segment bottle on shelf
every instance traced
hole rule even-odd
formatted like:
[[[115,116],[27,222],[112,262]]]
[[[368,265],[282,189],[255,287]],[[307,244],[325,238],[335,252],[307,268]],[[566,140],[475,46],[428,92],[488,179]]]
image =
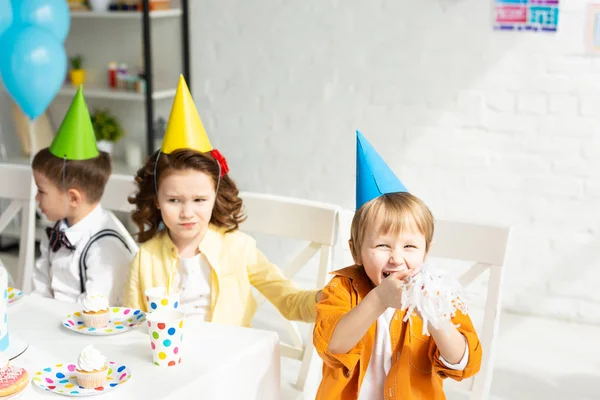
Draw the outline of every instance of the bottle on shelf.
[[[150,11],[163,10],[167,10],[171,9],[170,0],[149,0],[149,9]],[[143,9],[142,3],[143,2],[139,1],[137,9],[140,11]]]
[[[118,0],[112,2],[110,8],[111,11],[136,11],[142,2],[139,0]]]
[[[145,85],[146,81],[145,79],[145,75],[143,72],[139,72],[137,77],[136,84],[136,91],[139,93],[145,93],[146,86]]]
[[[117,88],[117,76],[118,70],[117,63],[115,62],[110,62],[108,65],[108,86],[111,88]]]
[[[123,63],[122,63],[118,65],[117,80],[117,87],[121,89],[127,89],[126,84],[127,86],[126,80],[128,72],[127,68],[127,64]]]

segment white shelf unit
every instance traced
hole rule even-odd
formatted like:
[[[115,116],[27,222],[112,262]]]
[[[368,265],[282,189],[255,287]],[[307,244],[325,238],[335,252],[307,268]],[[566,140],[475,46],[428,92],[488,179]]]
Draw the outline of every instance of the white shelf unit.
[[[109,11],[105,12],[85,11],[71,11],[71,18],[82,18],[99,19],[103,18],[116,19],[142,19],[142,12],[138,11]],[[178,8],[174,8],[176,9],[151,11],[150,14],[150,18],[154,19],[165,18],[180,17],[182,14],[182,10]]]
[[[112,100],[145,101],[145,93],[141,93],[120,89],[115,89],[104,86],[84,83],[83,87],[85,98],[105,99]],[[164,89],[154,90],[152,96],[152,100],[160,100],[172,98],[176,95],[176,88]],[[65,97],[72,98],[78,89],[69,84],[64,84],[57,94],[57,97]],[[0,93],[7,93],[6,89],[2,86],[0,86]]]
[[[145,94],[121,89],[115,89],[103,86],[88,84],[83,83],[84,96],[88,98],[120,100],[145,101]],[[152,100],[159,100],[171,98],[175,96],[176,88],[152,91]],[[78,89],[68,84],[60,89],[58,96],[73,97]]]
[[[146,153],[151,154],[154,149],[154,138],[153,129],[156,115],[155,107],[161,109],[163,115],[166,101],[171,101],[176,93],[177,74],[168,74],[164,72],[171,69],[170,62],[165,69],[165,58],[153,56],[153,42],[158,41],[162,46],[176,44],[177,37],[168,42],[163,42],[164,38],[172,34],[173,21],[181,24],[180,37],[181,42],[182,73],[190,84],[189,0],[171,0],[170,4],[173,8],[165,10],[149,10],[151,0],[141,0],[142,8],[146,11],[107,11],[71,10],[72,27],[69,34],[74,36],[72,41],[67,40],[66,47],[71,49],[74,54],[81,54],[84,59],[92,60],[90,70],[90,80],[83,84],[85,97],[87,101],[100,100],[116,101],[113,107],[121,107],[124,102],[131,102],[144,108],[145,116],[146,134],[144,138]],[[101,40],[103,52],[110,47],[117,48],[122,60],[141,69],[145,75],[147,92],[140,93],[130,90],[111,88],[99,72],[98,54],[106,54],[101,51],[93,55],[88,53],[91,48],[82,47],[82,36],[93,34],[94,40]],[[113,33],[123,27],[130,27],[141,32],[142,40],[142,51],[141,60],[132,61],[128,53],[124,58],[122,52],[123,44],[121,39]],[[66,82],[56,96],[63,100],[71,98],[75,95],[77,88]],[[158,61],[158,66],[153,66],[153,60]],[[165,23],[169,26],[164,35]],[[113,59],[106,59],[101,61],[105,63]],[[88,103],[88,107],[94,107],[93,104]],[[100,39],[106,34],[106,40]],[[130,41],[129,36],[124,42]],[[103,32],[104,26],[108,31]],[[164,101],[155,105],[157,101]]]
[[[143,102],[147,99],[145,93],[112,88],[97,84],[84,84],[83,86],[86,99],[87,98]],[[140,11],[109,11],[101,12],[89,10],[71,11],[71,18],[76,19],[115,19],[142,20],[144,14]],[[152,95],[152,100],[163,100],[175,97],[176,88],[164,88],[168,85],[161,85],[155,83]],[[172,8],[174,9],[149,11],[150,19],[177,18],[182,17],[183,13],[181,8]],[[73,97],[78,89],[66,83],[60,90],[56,96]]]

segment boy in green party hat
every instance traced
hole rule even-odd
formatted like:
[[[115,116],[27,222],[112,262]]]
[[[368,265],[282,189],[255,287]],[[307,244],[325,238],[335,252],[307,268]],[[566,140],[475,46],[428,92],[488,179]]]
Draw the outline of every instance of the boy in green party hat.
[[[70,302],[83,302],[87,294],[102,295],[113,305],[120,305],[122,288],[128,266],[133,258],[133,254],[111,216],[100,204],[105,186],[111,174],[111,160],[109,154],[98,151],[91,121],[81,88],[79,88],[65,117],[50,147],[40,150],[33,159],[32,168],[37,190],[36,200],[42,213],[51,221],[56,221],[53,227],[48,227],[40,245],[41,257],[36,263],[33,276],[34,294]]]

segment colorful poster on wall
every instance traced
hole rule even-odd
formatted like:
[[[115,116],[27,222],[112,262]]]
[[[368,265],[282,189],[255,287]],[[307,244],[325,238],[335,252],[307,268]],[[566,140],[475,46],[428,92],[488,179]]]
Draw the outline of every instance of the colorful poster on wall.
[[[556,32],[559,18],[559,0],[494,0],[495,11],[494,18],[494,29],[499,30],[514,30],[543,31]]]
[[[588,53],[593,54],[600,54],[600,3],[593,4],[588,4],[587,13],[587,17],[585,39],[586,49]]]

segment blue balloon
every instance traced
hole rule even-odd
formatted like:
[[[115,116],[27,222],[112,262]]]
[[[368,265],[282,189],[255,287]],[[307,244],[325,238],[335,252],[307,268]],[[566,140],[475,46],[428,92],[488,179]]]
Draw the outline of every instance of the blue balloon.
[[[34,26],[13,26],[4,33],[0,40],[0,75],[9,94],[22,110],[27,115],[33,120],[43,113],[54,98],[65,80],[67,69],[67,60],[64,48],[60,41],[45,29]]]
[[[70,27],[70,11],[66,0],[12,0],[13,16],[15,25],[32,25],[44,28],[51,32],[62,44],[66,38]]]
[[[0,0],[0,36],[11,26],[13,19],[13,13],[10,0]]]

